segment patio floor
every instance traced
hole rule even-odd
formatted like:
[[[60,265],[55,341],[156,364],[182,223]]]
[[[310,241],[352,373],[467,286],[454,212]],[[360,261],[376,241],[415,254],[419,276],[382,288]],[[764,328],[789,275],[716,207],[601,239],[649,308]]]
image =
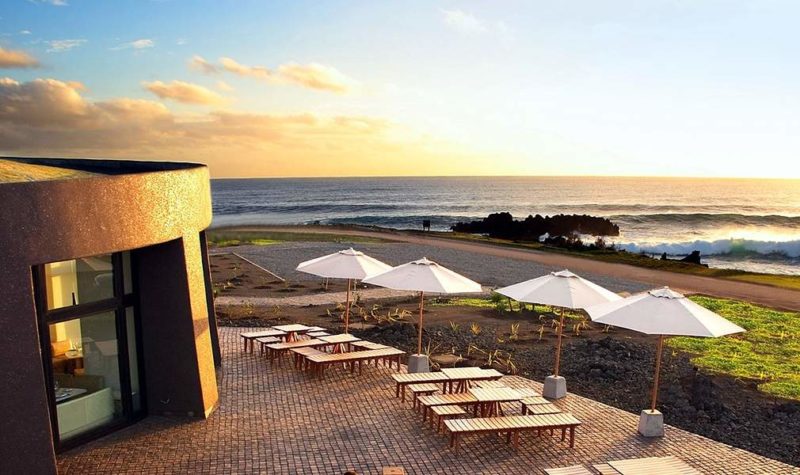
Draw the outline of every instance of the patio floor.
[[[339,368],[330,368],[324,381],[313,380],[286,364],[272,368],[262,357],[242,353],[238,328],[219,329],[225,367],[219,373],[220,407],[208,420],[151,416],[131,427],[58,456],[59,473],[237,473],[340,474],[354,468],[359,474],[380,473],[383,466],[403,466],[409,474],[476,473],[526,474],[543,472],[544,468],[604,462],[610,460],[651,456],[674,455],[707,474],[800,474],[800,469],[669,426],[663,439],[649,440],[636,435],[637,416],[573,394],[556,404],[572,413],[584,423],[576,432],[576,447],[572,449],[558,437],[523,435],[518,451],[505,444],[505,438],[483,434],[464,438],[459,456],[448,449],[448,438],[422,424],[420,416],[394,396],[395,387],[388,368],[365,367],[362,376],[352,375]],[[542,388],[539,384],[518,377],[504,377],[509,386]],[[506,404],[506,413],[519,411],[518,405]]]

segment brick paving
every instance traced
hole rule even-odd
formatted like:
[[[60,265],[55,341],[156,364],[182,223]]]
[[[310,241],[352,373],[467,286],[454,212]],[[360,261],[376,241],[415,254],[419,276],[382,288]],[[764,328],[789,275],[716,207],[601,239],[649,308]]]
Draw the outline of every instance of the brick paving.
[[[575,449],[571,449],[557,437],[523,435],[518,451],[505,444],[505,438],[489,435],[464,437],[459,456],[447,448],[448,438],[431,430],[411,408],[410,401],[404,404],[394,397],[394,384],[386,368],[365,367],[361,376],[332,367],[323,381],[313,380],[287,363],[271,368],[261,356],[242,353],[237,328],[220,328],[220,334],[225,366],[219,375],[221,401],[218,410],[207,420],[151,416],[128,428],[58,456],[59,473],[146,473],[150,474],[199,473],[341,474],[347,469],[355,469],[360,474],[380,473],[381,466],[403,465],[410,474],[520,474],[543,473],[543,468],[595,463],[634,457],[674,455],[706,474],[800,474],[800,469],[669,426],[663,439],[648,440],[636,435],[637,416],[573,394],[555,404],[572,413],[584,423],[577,431]],[[541,389],[541,385],[519,377],[503,377],[510,386]],[[519,413],[518,404],[505,404],[506,413]]]

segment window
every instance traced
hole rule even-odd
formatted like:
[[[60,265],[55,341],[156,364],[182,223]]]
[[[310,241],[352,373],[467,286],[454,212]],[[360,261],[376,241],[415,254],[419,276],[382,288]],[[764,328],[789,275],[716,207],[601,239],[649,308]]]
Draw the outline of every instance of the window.
[[[135,288],[130,253],[124,252],[76,259],[46,264],[35,269],[42,340],[43,360],[51,404],[51,416],[56,447],[66,448],[130,423],[144,415],[139,340]]]
[[[45,272],[47,299],[47,309],[55,309],[112,298],[114,294],[113,289],[113,267],[111,254],[91,257],[51,263],[44,265]]]

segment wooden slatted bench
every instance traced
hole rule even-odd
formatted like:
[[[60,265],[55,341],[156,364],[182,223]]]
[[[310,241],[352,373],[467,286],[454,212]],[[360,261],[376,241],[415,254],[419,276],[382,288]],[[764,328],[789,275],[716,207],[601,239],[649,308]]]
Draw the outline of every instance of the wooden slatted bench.
[[[639,473],[681,475],[700,475],[700,472],[690,466],[681,460],[673,456],[666,456],[664,457],[653,457],[623,460],[609,461],[608,465],[620,473]]]
[[[401,397],[401,401],[405,402],[405,388],[407,385],[419,383],[438,383],[445,384],[450,380],[444,373],[438,372],[423,372],[421,373],[399,373],[391,375],[396,383],[396,397]]]
[[[592,467],[601,475],[620,475],[619,472],[609,465],[607,464],[596,464]]]
[[[284,353],[292,349],[307,347],[317,348],[331,345],[330,343],[317,339],[311,339],[309,340],[298,340],[289,342],[269,344],[265,346],[271,364],[274,363],[275,359]]]
[[[321,351],[316,348],[312,347],[302,347],[300,348],[294,348],[290,350],[294,355],[294,364],[296,369],[300,369],[302,370],[306,369],[307,363],[307,358],[310,356],[326,354],[328,353]]]
[[[508,387],[505,382],[498,380],[487,380],[483,381],[476,381],[473,386],[479,388],[503,388]]]
[[[574,447],[574,439],[575,429],[582,423],[568,412],[560,414],[540,415],[522,415],[482,418],[460,419],[452,419],[445,421],[445,425],[450,432],[450,446],[458,453],[460,442],[460,437],[466,434],[491,433],[507,433],[507,443],[511,442],[513,437],[515,447],[517,446],[520,432],[537,431],[538,435],[543,430],[561,429],[562,433],[561,440],[565,441],[568,430],[570,447]]]
[[[270,344],[278,343],[282,342],[282,339],[278,337],[274,337],[270,336],[271,337],[264,337],[258,338],[254,340],[260,344],[260,355],[264,356],[265,350],[265,345]]]
[[[521,411],[524,416],[527,412],[527,406],[546,404],[552,404],[549,400],[543,397],[539,396],[528,397],[524,398],[521,402]]]
[[[441,405],[431,407],[431,428],[434,424],[434,419],[437,419],[436,429],[437,433],[441,431],[442,421],[468,414],[461,406],[455,405]]]
[[[401,358],[406,352],[393,348],[386,348],[374,350],[358,351],[342,353],[317,355],[308,357],[308,366],[312,373],[323,378],[325,369],[328,365],[340,363],[345,363],[351,365],[351,372],[354,372],[356,364],[358,364],[359,374],[361,373],[361,362],[379,359],[384,359],[396,361],[399,370]]]
[[[249,352],[252,353],[253,351],[253,341],[258,338],[267,337],[280,336],[284,337],[286,333],[282,331],[273,329],[269,329],[265,330],[241,333],[240,336],[243,340],[244,346],[243,350],[247,353],[249,345]]]
[[[443,394],[418,397],[418,407],[422,408],[423,416],[423,422],[427,420],[428,412],[433,406],[450,405],[463,405],[472,406],[476,411],[479,401],[475,396],[470,393],[457,393],[453,394]]]
[[[355,349],[362,350],[372,350],[379,349],[390,348],[389,346],[377,343],[366,341],[360,341],[356,342],[353,342],[349,345],[356,351]],[[381,361],[381,360],[377,359],[374,361],[377,367]],[[385,360],[382,361],[386,364],[388,362]],[[388,361],[389,365],[392,361]]]
[[[553,468],[545,469],[545,473],[548,475],[595,475],[582,465],[575,465],[569,467]]]
[[[417,406],[418,397],[430,395],[439,390],[438,384],[430,383],[424,383],[420,384],[413,384],[408,386],[408,390],[410,391],[412,396],[413,408],[416,408]]]
[[[545,404],[540,404],[525,406],[525,410],[523,411],[523,415],[528,414],[536,415],[549,414],[555,414],[563,412],[558,407],[551,403]]]

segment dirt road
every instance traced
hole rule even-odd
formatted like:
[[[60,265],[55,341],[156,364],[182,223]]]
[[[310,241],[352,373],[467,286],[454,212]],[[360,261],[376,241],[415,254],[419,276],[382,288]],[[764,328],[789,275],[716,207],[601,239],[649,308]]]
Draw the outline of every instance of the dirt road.
[[[346,236],[354,236],[433,246],[499,257],[530,261],[552,266],[567,268],[577,273],[588,272],[642,282],[654,287],[668,286],[683,293],[697,293],[712,296],[742,300],[775,308],[793,311],[800,311],[800,291],[744,282],[643,268],[622,264],[604,262],[572,256],[532,250],[515,249],[486,243],[465,242],[442,238],[415,235],[402,232],[349,230],[322,226],[262,226],[256,227],[249,226],[235,228],[240,231],[252,231],[267,230],[277,232],[291,232],[311,234],[332,234]]]

